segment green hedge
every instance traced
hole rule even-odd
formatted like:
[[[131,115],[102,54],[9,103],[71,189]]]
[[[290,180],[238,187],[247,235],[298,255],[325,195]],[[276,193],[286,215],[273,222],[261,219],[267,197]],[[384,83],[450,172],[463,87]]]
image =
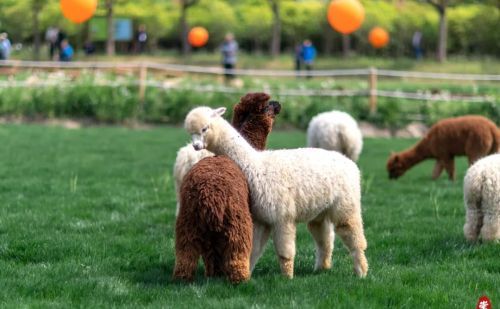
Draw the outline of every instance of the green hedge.
[[[72,82],[70,86],[55,86],[40,88],[0,88],[0,116],[55,117],[90,118],[100,122],[109,122],[118,123],[133,119],[148,123],[181,124],[188,111],[195,106],[206,105],[214,107],[225,106],[230,110],[243,93],[227,94],[212,92],[197,92],[192,90],[147,88],[143,104],[139,104],[137,86],[109,87],[96,87],[91,77],[84,76]],[[468,114],[483,114],[500,124],[500,103],[429,102],[413,101],[379,97],[377,114],[370,115],[368,97],[276,97],[283,105],[282,113],[277,119],[277,126],[305,128],[312,117],[320,112],[335,109],[347,111],[359,120],[365,120],[384,127],[400,127],[414,120],[421,120],[429,124],[446,117]],[[498,96],[496,87],[472,90],[481,93],[491,91]],[[401,89],[407,91],[415,91],[412,86],[407,84]],[[382,84],[382,88],[400,89],[390,84]],[[345,86],[326,84],[327,87],[340,89]],[[322,86],[326,83],[319,82],[313,85]],[[450,86],[449,91],[457,90]]]

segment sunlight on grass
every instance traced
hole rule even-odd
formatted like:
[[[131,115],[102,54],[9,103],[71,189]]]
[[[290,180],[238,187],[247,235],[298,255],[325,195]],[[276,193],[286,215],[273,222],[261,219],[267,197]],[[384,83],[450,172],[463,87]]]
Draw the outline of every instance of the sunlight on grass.
[[[351,257],[338,238],[335,242],[332,270],[314,273],[314,244],[304,224],[299,224],[297,235],[296,277],[292,280],[282,278],[271,241],[248,283],[234,286],[221,279],[204,279],[201,261],[194,284],[174,283],[171,278],[174,262],[175,198],[171,173],[177,149],[185,143],[186,135],[183,129],[168,127],[143,130],[132,130],[115,127],[96,127],[76,130],[30,125],[2,125],[0,129],[2,138],[0,178],[0,307],[10,308],[29,307],[85,308],[138,307],[212,308],[238,307],[271,308],[310,307],[333,308],[435,308],[448,307],[473,308],[479,296],[487,294],[494,303],[500,302],[500,270],[498,262],[499,244],[468,244],[463,237],[464,209],[462,198],[462,181],[468,163],[462,158],[456,161],[457,182],[450,182],[443,176],[435,182],[430,179],[433,162],[423,162],[396,181],[389,181],[384,165],[391,149],[400,150],[413,144],[416,140],[394,139],[366,139],[359,165],[362,172],[362,196],[363,217],[368,245],[367,256],[370,266],[368,277],[362,281],[353,275]],[[269,140],[269,148],[290,148],[305,146],[305,132],[273,130]]]

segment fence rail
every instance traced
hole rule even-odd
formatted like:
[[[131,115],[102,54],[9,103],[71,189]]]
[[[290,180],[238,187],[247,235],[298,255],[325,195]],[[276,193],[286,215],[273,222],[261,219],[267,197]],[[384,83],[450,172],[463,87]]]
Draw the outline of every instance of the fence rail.
[[[267,70],[241,69],[225,70],[219,67],[209,67],[148,62],[79,62],[21,61],[9,60],[0,62],[0,68],[23,69],[76,69],[80,70],[89,69],[126,69],[138,71],[138,79],[133,81],[96,81],[94,86],[103,87],[112,87],[135,86],[139,87],[139,101],[143,103],[147,87],[178,90],[186,90],[200,92],[243,93],[254,91],[268,91],[277,96],[327,96],[331,97],[348,96],[368,96],[370,100],[370,111],[375,113],[377,106],[377,97],[387,97],[414,100],[437,101],[490,102],[495,102],[495,97],[489,96],[473,96],[445,93],[434,94],[428,91],[409,92],[380,90],[376,89],[378,77],[432,79],[462,81],[488,81],[493,82],[500,81],[500,75],[456,74],[388,70],[371,68],[363,69],[328,70],[295,71],[291,70]],[[238,88],[222,86],[179,85],[166,83],[147,79],[148,70],[155,70],[169,73],[222,75],[227,73],[242,76],[277,77],[298,77],[303,76],[326,77],[368,77],[369,89],[363,90],[296,89],[258,89]],[[52,82],[51,81],[0,81],[0,88],[21,87],[72,86],[71,82]]]

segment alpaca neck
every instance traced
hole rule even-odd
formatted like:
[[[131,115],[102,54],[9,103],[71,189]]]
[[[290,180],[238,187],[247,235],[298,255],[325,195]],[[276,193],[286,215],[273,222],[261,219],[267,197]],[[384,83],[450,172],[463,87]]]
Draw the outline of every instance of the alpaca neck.
[[[257,150],[264,150],[266,147],[267,138],[269,131],[266,126],[247,125],[249,126],[244,126],[239,130],[241,135],[245,138],[252,147]]]
[[[246,164],[252,160],[252,158],[257,152],[230,124],[221,118],[219,120],[212,123],[214,132],[215,132],[216,136],[209,150],[218,155],[226,155],[235,161],[242,169]]]
[[[409,149],[405,151],[401,152],[399,156],[404,165],[407,170],[422,161],[427,159],[431,157],[430,151],[427,146],[425,138],[416,145]]]

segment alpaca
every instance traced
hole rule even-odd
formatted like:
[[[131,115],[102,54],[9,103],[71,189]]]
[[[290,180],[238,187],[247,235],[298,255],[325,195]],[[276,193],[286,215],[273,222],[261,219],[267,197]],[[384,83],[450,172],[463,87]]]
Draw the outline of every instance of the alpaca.
[[[296,226],[296,222],[306,222],[316,244],[316,256],[315,269],[330,269],[334,235],[333,226],[352,255],[355,273],[361,277],[367,276],[368,264],[364,253],[367,243],[364,235],[361,211],[360,173],[355,163],[340,153],[316,148],[306,148],[289,150],[255,151],[221,115],[225,112],[225,108],[212,109],[208,107],[199,107],[190,111],[185,120],[186,130],[191,134],[194,148],[198,150],[207,149],[218,155],[227,155],[241,168],[247,179],[250,191],[252,216],[254,224],[251,263],[252,271],[260,257],[271,232],[282,273],[289,278],[293,278]]]
[[[460,117],[444,119],[438,122],[432,126],[424,138],[411,148],[402,152],[396,154],[392,154],[387,161],[387,169],[389,174],[389,178],[395,179],[401,176],[410,168],[424,160],[433,158],[437,160],[432,175],[432,179],[437,179],[445,168],[450,180],[455,180],[454,156],[465,155],[468,157],[469,166],[481,157],[498,152],[500,149],[500,131],[493,122],[482,116],[469,115]]]
[[[205,267],[205,275],[209,277],[226,275],[233,284],[250,279],[250,258],[253,226],[250,211],[248,185],[245,176],[237,165],[232,160],[225,156],[216,156],[203,159],[194,165],[184,178],[180,193],[181,208],[176,223],[176,263],[174,273],[174,278],[192,280],[199,256],[202,256]],[[275,117],[280,111],[280,106],[278,102],[269,100],[269,95],[262,93],[251,93],[241,98],[240,102],[234,107],[233,126],[239,130],[257,150],[261,150],[265,148],[267,137],[271,130]]]
[[[500,240],[500,154],[495,154],[483,158],[472,165],[467,172],[464,181],[464,199],[466,211],[466,222],[464,226],[464,233],[466,238],[470,241],[476,241],[479,236],[485,241],[494,240]]]
[[[312,118],[308,126],[307,135],[307,146],[310,147],[322,148],[328,150],[334,150],[342,153],[352,160],[356,162],[358,159],[362,149],[363,141],[362,134],[355,120],[348,113],[337,111],[326,112],[321,113]]]

